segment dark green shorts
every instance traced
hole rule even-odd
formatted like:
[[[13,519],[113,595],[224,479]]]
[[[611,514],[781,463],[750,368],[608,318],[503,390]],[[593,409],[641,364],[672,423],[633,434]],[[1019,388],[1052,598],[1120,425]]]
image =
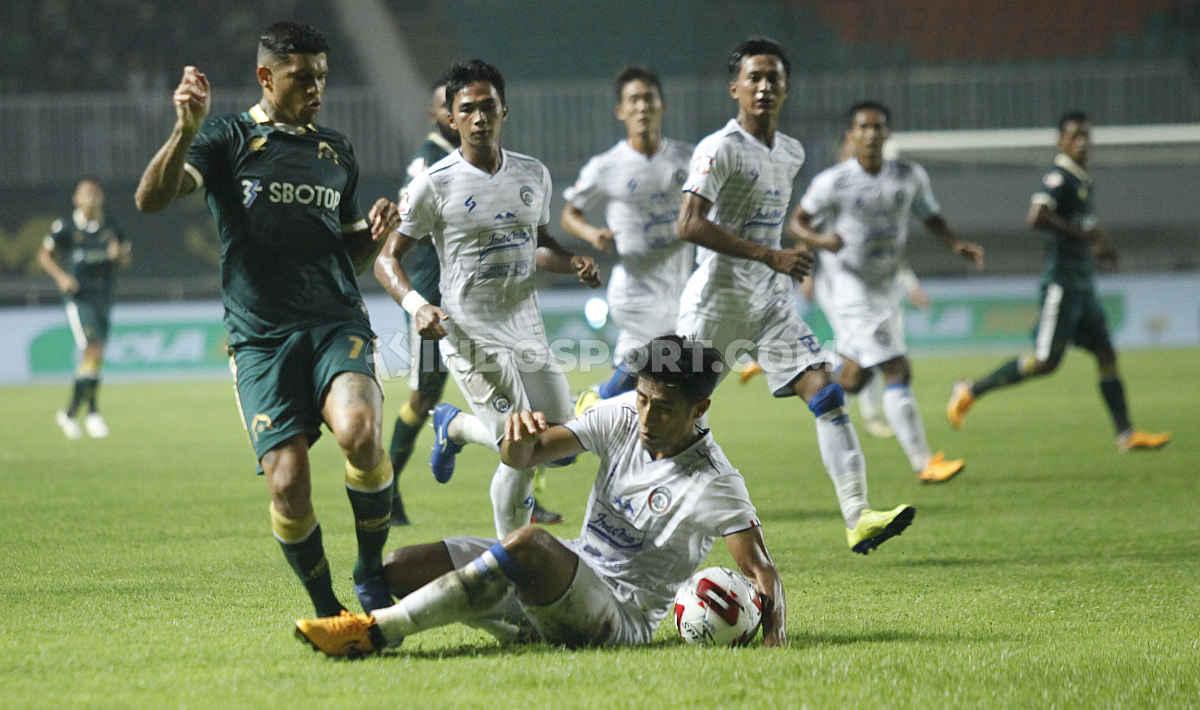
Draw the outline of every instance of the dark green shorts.
[[[248,343],[237,346],[233,353],[232,364],[238,406],[257,459],[296,435],[307,434],[310,446],[319,437],[324,398],[334,377],[343,372],[358,372],[376,380],[374,361],[374,334],[362,323],[340,322],[293,332],[283,340],[268,344]]]
[[[1094,290],[1068,289],[1054,282],[1042,284],[1040,295],[1040,315],[1033,332],[1036,359],[1043,362],[1057,361],[1061,358],[1068,344],[1073,343],[1094,353],[1112,349],[1111,339],[1104,312]]]
[[[91,299],[83,297],[67,298],[65,305],[69,324],[77,346],[81,350],[89,344],[107,341],[110,328],[111,301],[107,299]]]

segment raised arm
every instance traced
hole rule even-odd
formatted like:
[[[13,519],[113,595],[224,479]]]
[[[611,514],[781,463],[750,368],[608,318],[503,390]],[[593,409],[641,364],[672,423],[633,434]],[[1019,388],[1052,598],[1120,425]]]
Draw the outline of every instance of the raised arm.
[[[588,243],[598,250],[604,252],[613,252],[614,236],[612,230],[606,227],[598,227],[589,223],[586,219],[583,211],[568,202],[564,207],[561,217],[561,225],[567,233]]]
[[[209,84],[205,75],[193,66],[185,66],[181,80],[174,93],[174,102],[177,119],[171,133],[147,166],[139,182],[135,195],[135,203],[139,212],[156,212],[162,210],[176,197],[188,194],[197,187],[196,181],[184,171],[188,150],[211,106],[211,96]]]
[[[973,242],[962,240],[953,232],[944,218],[940,215],[934,215],[924,219],[924,224],[929,231],[940,238],[952,252],[973,263],[977,270],[982,270],[984,265],[984,250],[982,246]]]
[[[787,644],[786,627],[786,601],[782,581],[766,548],[760,527],[756,526],[724,537],[727,548],[741,571],[751,579],[763,602],[763,642],[765,646],[783,646]]]
[[[683,240],[726,255],[763,263],[776,272],[788,274],[799,280],[811,271],[812,255],[806,248],[797,248],[776,250],[749,240],[743,239],[709,220],[707,216],[712,202],[695,193],[685,191],[676,226],[677,235]]]
[[[501,442],[500,457],[504,463],[515,468],[524,469],[576,455],[585,450],[578,438],[567,427],[560,425],[549,425],[544,414],[539,411],[521,411],[510,413],[506,421],[504,437]]]
[[[550,234],[545,225],[539,225],[537,235],[536,266],[540,270],[566,274],[575,274],[584,285],[594,288],[601,286],[598,270],[592,257],[575,255],[563,248]]]

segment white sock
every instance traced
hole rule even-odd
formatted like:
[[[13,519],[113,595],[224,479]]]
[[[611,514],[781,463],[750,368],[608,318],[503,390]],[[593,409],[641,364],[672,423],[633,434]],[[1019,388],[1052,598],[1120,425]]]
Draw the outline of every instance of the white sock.
[[[913,393],[907,385],[895,384],[887,387],[883,396],[883,408],[889,424],[896,434],[898,440],[909,459],[912,469],[916,472],[922,471],[928,463],[930,456],[926,435]]]
[[[533,503],[533,487],[534,469],[516,469],[501,463],[497,468],[492,479],[490,491],[493,508],[495,525],[498,538],[502,539],[509,533],[530,523]]]
[[[871,378],[857,397],[860,414],[864,420],[883,420],[885,415],[883,411],[884,379],[881,371],[876,370]]]
[[[482,445],[487,447],[498,452],[498,439],[494,431],[488,427],[477,417],[466,412],[462,412],[453,419],[447,428],[447,433],[450,439],[459,444],[466,443]]]
[[[371,613],[389,646],[399,644],[404,638],[417,632],[456,622],[470,620],[487,611],[503,600],[510,587],[510,582],[501,572],[497,561],[490,550],[463,567],[448,572],[410,594],[392,606]]]
[[[834,484],[842,514],[847,528],[854,528],[863,509],[868,507],[867,495],[866,464],[855,430],[843,408],[839,407],[816,418],[816,432],[821,455],[829,476]]]

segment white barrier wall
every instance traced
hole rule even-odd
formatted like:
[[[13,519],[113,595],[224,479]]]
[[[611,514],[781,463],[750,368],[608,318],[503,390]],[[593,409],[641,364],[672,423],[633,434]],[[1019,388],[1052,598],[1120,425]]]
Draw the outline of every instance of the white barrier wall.
[[[106,354],[105,376],[113,378],[146,378],[228,376],[226,346],[219,301],[181,303],[117,304]],[[909,310],[906,319],[908,342],[915,352],[1018,351],[1028,348],[1030,329],[1037,315],[1037,278],[975,278],[925,281],[924,286],[934,301],[928,310]],[[1164,275],[1121,275],[1101,277],[1099,289],[1118,347],[1127,348],[1200,346],[1200,274]],[[0,383],[17,383],[68,378],[74,370],[75,344],[61,307],[0,309]],[[559,354],[592,349],[592,358],[604,368],[605,356],[594,356],[594,346],[613,339],[612,325],[600,322],[604,309],[590,308],[591,324],[585,316],[585,305],[596,293],[571,289],[540,294],[549,338]],[[407,328],[402,311],[384,296],[371,296],[367,301],[379,342],[385,377],[403,376],[407,368]],[[822,340],[832,337],[824,317],[817,309],[806,308],[806,317]]]

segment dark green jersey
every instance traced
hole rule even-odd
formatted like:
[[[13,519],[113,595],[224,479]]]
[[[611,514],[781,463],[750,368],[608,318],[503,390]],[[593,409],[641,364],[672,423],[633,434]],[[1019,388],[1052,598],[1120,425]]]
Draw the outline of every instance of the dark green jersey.
[[[425,299],[434,304],[440,304],[440,268],[437,254],[431,239],[423,238],[404,256],[403,265],[412,285]],[[429,134],[418,150],[417,154],[408,166],[404,182],[405,186],[456,148],[435,130]]]
[[[1084,230],[1092,228],[1096,222],[1093,212],[1093,180],[1087,171],[1064,154],[1055,157],[1053,169],[1043,176],[1041,188],[1032,198],[1033,203],[1044,205],[1067,221]],[[1080,289],[1093,289],[1094,265],[1090,243],[1057,233],[1048,233],[1046,239],[1045,266],[1042,281],[1058,283],[1065,288]]]
[[[195,138],[187,155],[187,173],[206,189],[208,206],[217,221],[220,243],[222,294],[231,344],[283,337],[296,330],[336,321],[356,321],[369,324],[343,234],[368,228],[356,202],[358,169],[351,143],[337,131],[311,125],[301,128],[274,125],[258,105],[245,112],[208,118]]]
[[[87,221],[78,210],[69,215],[55,220],[45,241],[45,247],[50,250],[66,265],[66,270],[79,282],[79,290],[75,298],[107,301],[111,300],[115,285],[116,264],[110,255],[110,244],[125,242],[124,235],[113,221],[104,217],[95,221]]]

